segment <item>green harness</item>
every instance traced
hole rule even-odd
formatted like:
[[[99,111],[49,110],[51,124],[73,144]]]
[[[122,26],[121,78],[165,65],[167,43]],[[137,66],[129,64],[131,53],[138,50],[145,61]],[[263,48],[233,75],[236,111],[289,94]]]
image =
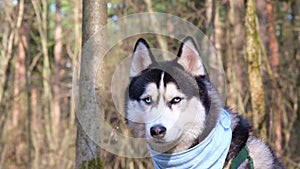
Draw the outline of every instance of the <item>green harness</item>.
[[[232,161],[230,167],[230,169],[238,169],[239,166],[247,159],[250,165],[250,168],[253,169],[254,169],[254,165],[253,160],[249,154],[249,150],[247,146],[245,145],[239,153]]]

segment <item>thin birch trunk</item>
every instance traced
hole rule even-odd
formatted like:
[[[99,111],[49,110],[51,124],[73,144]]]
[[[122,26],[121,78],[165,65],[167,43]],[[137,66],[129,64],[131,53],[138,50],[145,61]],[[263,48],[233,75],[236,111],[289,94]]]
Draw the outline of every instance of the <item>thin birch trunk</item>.
[[[55,143],[52,129],[53,123],[52,96],[51,86],[50,82],[51,78],[50,63],[50,59],[48,53],[48,4],[47,0],[32,0],[32,5],[36,16],[36,20],[39,34],[41,41],[41,50],[43,58],[42,69],[42,84],[43,86],[42,105],[43,116],[44,114],[45,126],[44,124],[45,130],[46,140],[50,149],[54,152],[55,152],[57,148]],[[56,156],[51,156],[49,157],[53,157],[48,159],[48,163],[50,166],[54,166],[57,160],[56,161]]]
[[[243,85],[244,86],[248,85],[241,79],[244,79],[244,76],[247,71],[245,64],[245,60],[244,57],[239,57],[243,55],[244,55],[245,33],[245,29],[243,21],[245,17],[245,5],[243,1],[230,0],[230,5],[232,9],[231,12],[232,23],[233,29],[234,30],[231,35],[232,52],[233,56],[233,61],[231,64],[233,68],[233,74],[232,83],[233,83],[231,87],[235,90],[232,94],[232,95],[234,99],[235,105],[237,105],[237,111],[241,114],[246,115],[245,112],[245,106],[243,103],[243,97],[245,97],[243,89]],[[235,70],[240,70],[238,71]]]
[[[17,28],[20,33],[19,32],[18,38],[16,38],[18,42],[18,54],[16,57],[15,69],[14,88],[14,97],[13,116],[13,127],[17,129],[18,124],[18,120],[20,111],[20,104],[19,100],[22,98],[20,96],[21,92],[20,92],[25,85],[25,54],[25,49],[27,46],[26,38],[25,34],[24,25],[21,25],[23,19],[24,13],[24,0],[20,0],[19,3],[19,11],[17,21]]]
[[[72,60],[72,67],[74,72],[74,66],[78,64],[77,62],[80,54],[81,40],[81,29],[80,25],[81,21],[80,19],[80,15],[82,12],[80,4],[80,2],[76,0],[74,2],[74,11],[73,9],[74,17],[74,35],[75,39],[74,44],[74,54]],[[75,120],[75,112],[74,99],[74,95],[71,96],[70,107],[70,113],[69,126],[74,126]]]
[[[39,98],[38,91],[36,88],[32,87],[31,90],[31,98],[32,116],[32,144],[34,148],[34,158],[32,164],[32,168],[34,169],[38,169],[40,168],[41,154],[41,133],[43,132],[39,123],[41,120],[40,115],[41,111],[39,105]]]
[[[274,123],[276,139],[275,140],[275,147],[277,155],[280,155],[282,152],[282,134],[281,136],[282,130],[282,113],[280,103],[281,105],[281,93],[278,89],[277,83],[277,79],[279,75],[278,73],[279,59],[279,46],[277,38],[275,31],[275,21],[276,17],[274,5],[274,2],[268,0],[266,4],[266,11],[267,27],[269,42],[268,44],[271,63],[272,68],[273,76],[271,84],[272,88],[271,95],[271,101],[270,101],[273,106],[270,107],[270,113],[271,111],[273,117],[275,117],[274,119],[275,125]]]
[[[55,71],[54,78],[53,93],[54,91],[53,106],[53,116],[52,121],[53,119],[52,128],[54,138],[53,140],[55,145],[59,145],[60,132],[59,132],[61,128],[60,122],[61,110],[60,104],[62,99],[60,98],[61,92],[62,92],[60,87],[62,76],[63,61],[62,54],[62,49],[63,45],[62,40],[62,33],[61,16],[61,12],[60,7],[61,3],[60,0],[56,0],[56,5],[55,3],[56,8],[55,15],[55,33],[54,56],[54,60],[55,64],[54,71]]]
[[[160,49],[164,50],[168,50],[168,44],[166,40],[160,35],[156,35],[156,38],[159,45]],[[159,25],[158,20],[152,15],[150,15],[150,20],[154,29],[158,29]],[[146,6],[147,6],[147,10],[150,12],[154,12],[152,5],[152,1],[150,0],[145,0]],[[166,52],[164,52],[162,53],[163,59],[168,60],[172,58],[169,58]],[[159,30],[156,31],[159,32]]]
[[[246,10],[246,49],[246,57],[248,65],[248,76],[250,87],[251,104],[252,108],[253,126],[255,130],[260,130],[260,137],[267,137],[266,129],[265,120],[266,113],[265,106],[265,99],[264,88],[262,79],[261,60],[260,47],[258,31],[256,9],[256,0],[248,0]]]
[[[1,139],[3,132],[2,128],[3,129],[6,122],[5,120],[6,120],[8,113],[6,109],[9,105],[7,104],[8,98],[5,97],[12,95],[9,93],[14,93],[14,91],[8,91],[9,87],[9,81],[12,76],[13,72],[12,67],[10,66],[14,66],[13,61],[14,43],[17,36],[18,31],[19,19],[20,17],[17,18],[17,22],[14,20],[12,16],[14,15],[13,6],[12,2],[6,1],[4,1],[2,5],[3,5],[3,12],[5,16],[5,23],[3,23],[3,31],[0,48],[1,52],[0,64],[1,68],[0,89],[0,110],[2,110],[0,113],[0,139]]]

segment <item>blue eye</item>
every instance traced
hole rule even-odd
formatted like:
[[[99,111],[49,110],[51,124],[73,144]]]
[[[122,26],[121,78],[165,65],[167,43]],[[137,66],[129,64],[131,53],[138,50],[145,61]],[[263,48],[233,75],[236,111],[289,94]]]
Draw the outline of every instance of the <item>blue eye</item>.
[[[180,102],[181,102],[182,98],[178,97],[174,97],[170,102],[170,104],[176,104]]]
[[[152,102],[152,101],[151,97],[147,97],[143,99],[142,99],[146,104],[150,105]]]

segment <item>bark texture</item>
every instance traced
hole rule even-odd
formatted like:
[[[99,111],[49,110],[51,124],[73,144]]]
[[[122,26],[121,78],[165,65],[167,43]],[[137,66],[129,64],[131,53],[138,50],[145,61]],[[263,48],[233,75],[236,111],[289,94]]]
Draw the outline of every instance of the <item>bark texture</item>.
[[[83,9],[82,32],[82,45],[83,47],[90,37],[99,31],[107,22],[107,4],[106,0],[83,0]],[[100,147],[90,139],[78,121],[77,122],[77,127],[76,150],[76,164],[75,169],[90,168],[101,168],[102,164],[101,159],[99,159]],[[85,94],[90,92],[86,90],[94,90],[92,89],[88,89],[83,86],[88,85],[84,82],[87,81],[88,73],[93,72],[94,64],[95,63],[87,61],[90,59],[91,60],[93,56],[83,55],[82,54],[81,58],[80,82],[79,83],[79,100],[80,104],[84,105],[88,98]],[[92,65],[86,65],[90,63]],[[76,110],[79,111],[84,111],[82,110]]]
[[[261,62],[261,58],[259,42],[259,36],[257,28],[258,28],[257,22],[256,7],[256,0],[247,0],[246,15],[246,57],[248,65],[248,76],[250,88],[251,103],[252,109],[252,113],[254,129],[259,130],[262,137],[266,135],[265,116],[266,112],[265,107],[265,103],[264,88],[262,78]]]

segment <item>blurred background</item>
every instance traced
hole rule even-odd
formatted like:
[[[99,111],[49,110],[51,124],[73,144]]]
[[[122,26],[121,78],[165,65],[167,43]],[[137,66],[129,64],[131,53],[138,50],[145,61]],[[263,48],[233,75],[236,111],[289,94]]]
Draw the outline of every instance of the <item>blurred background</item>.
[[[75,166],[76,119],[72,94],[72,73],[81,53],[82,19],[82,2],[77,0],[0,0],[0,169],[19,169],[28,168],[39,169],[62,168],[69,169]],[[195,25],[207,35],[216,48],[218,56],[222,60],[226,76],[226,105],[247,118],[254,124],[255,132],[259,136],[273,148],[287,168],[300,168],[300,79],[299,74],[300,68],[300,0],[256,0],[258,24],[257,49],[262,72],[264,111],[259,122],[253,116],[253,103],[261,100],[251,100],[250,81],[249,72],[247,67],[246,34],[246,1],[242,0],[173,0],[169,1],[147,0],[113,0],[107,2],[107,22],[117,22],[119,18],[130,14],[144,12],[160,12],[172,14],[187,20]],[[106,72],[100,76],[106,83],[105,92],[101,94],[106,121],[123,133],[129,132],[124,121],[115,108],[111,98],[110,81],[118,63],[132,52],[136,40],[140,37],[144,37],[152,47],[167,49],[176,53],[179,42],[169,37],[150,35],[131,37],[120,42],[117,49],[109,52],[105,67]],[[105,168],[152,168],[151,159],[134,159],[117,156],[101,150],[101,159]],[[173,25],[173,29],[181,25]]]

